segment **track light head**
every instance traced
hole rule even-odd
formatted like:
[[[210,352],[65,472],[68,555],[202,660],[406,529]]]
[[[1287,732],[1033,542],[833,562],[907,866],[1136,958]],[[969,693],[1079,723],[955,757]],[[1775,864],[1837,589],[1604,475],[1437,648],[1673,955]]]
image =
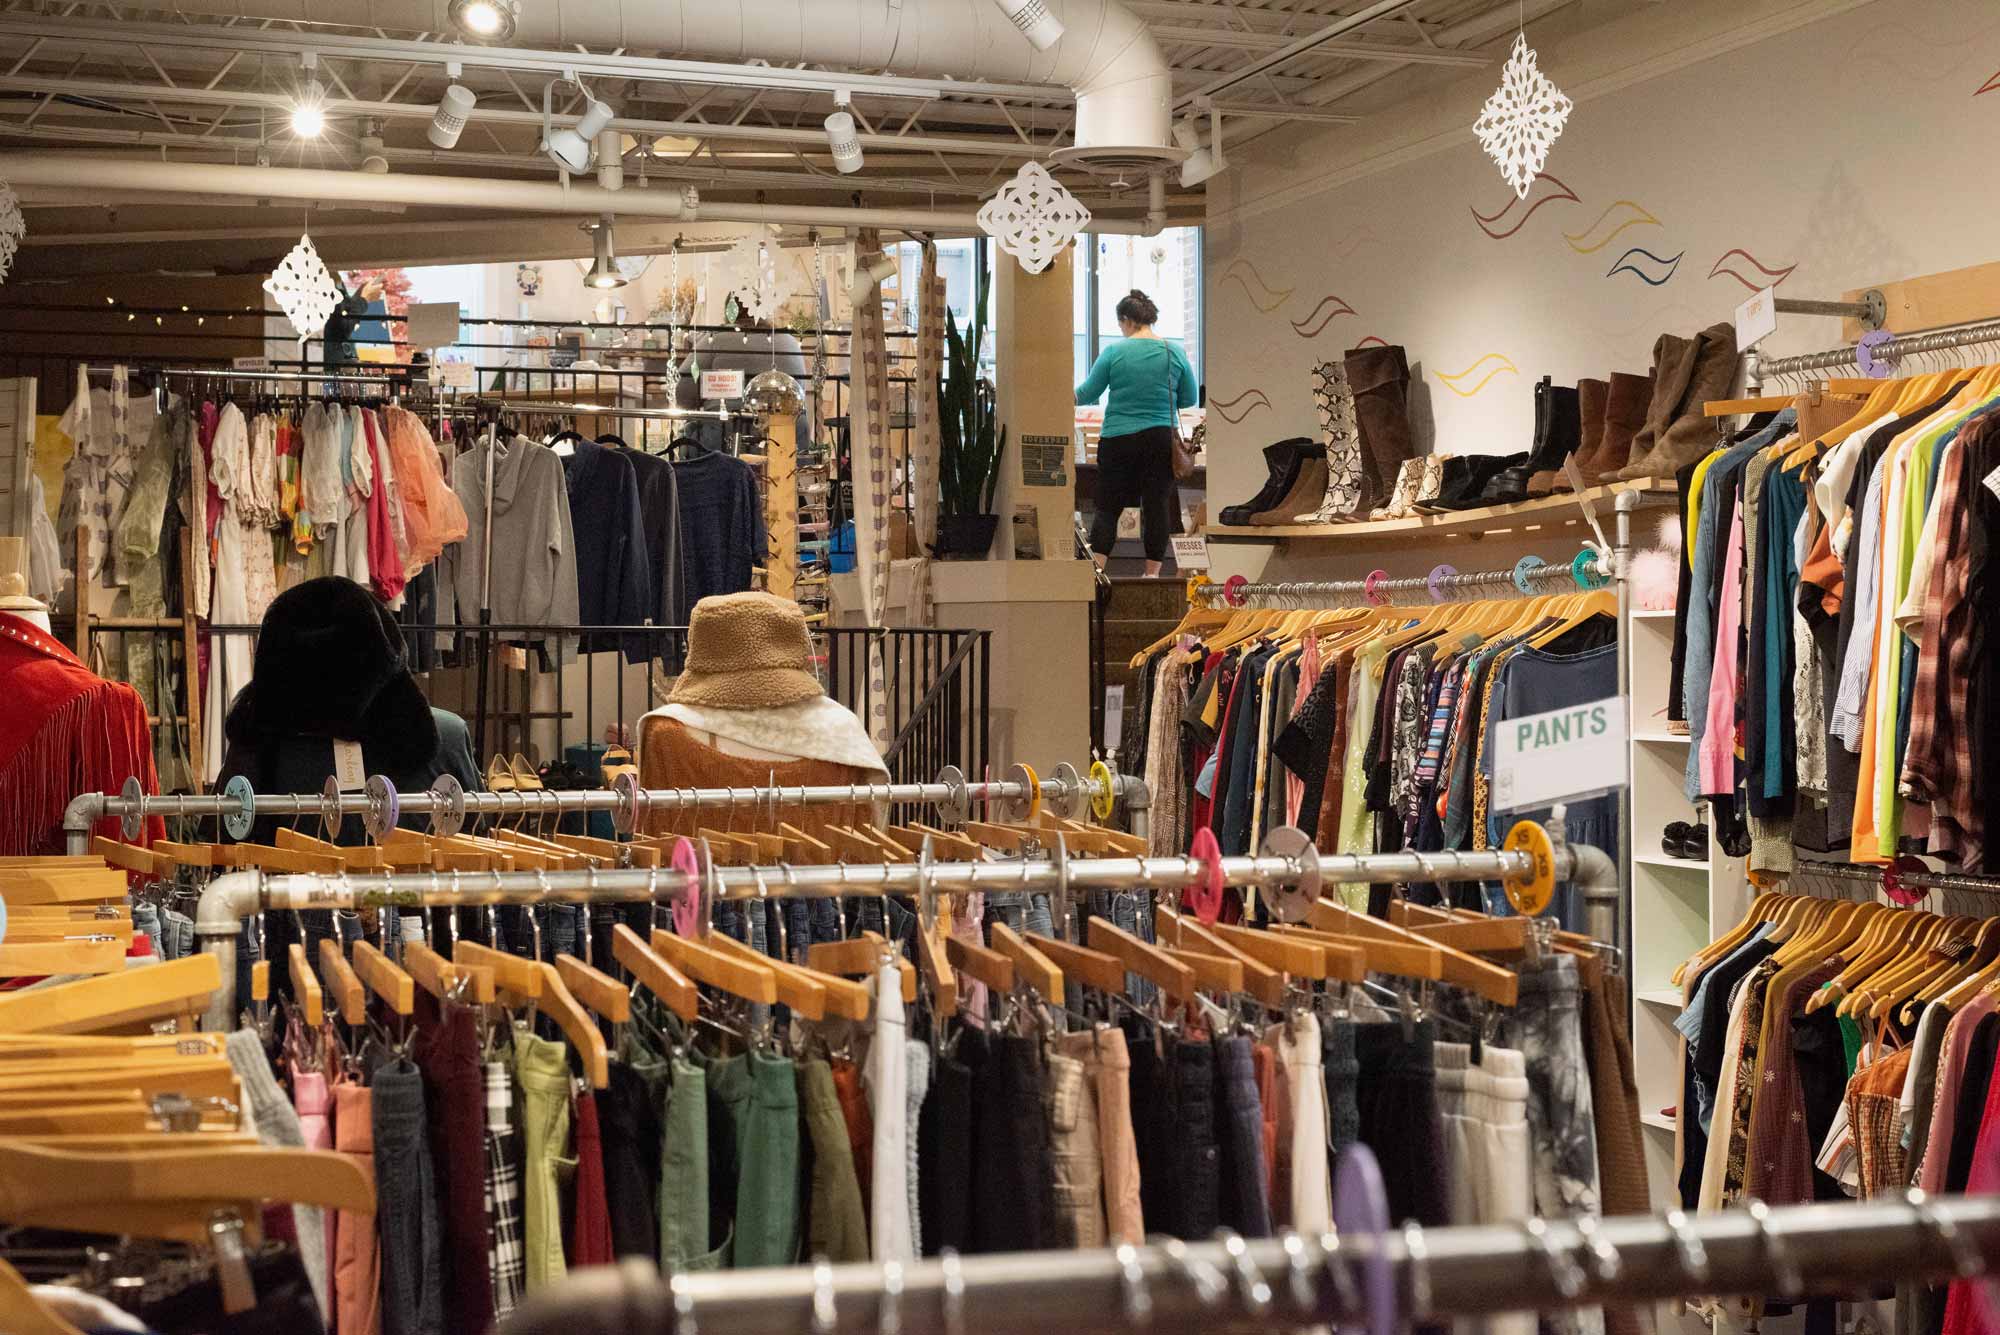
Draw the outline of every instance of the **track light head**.
[[[326,123],[324,87],[315,79],[308,78],[290,114],[290,126],[294,136],[301,138],[317,138],[323,133]]]
[[[476,104],[476,95],[462,84],[452,83],[445,91],[435,112],[427,133],[431,143],[441,149],[450,149],[456,146]]]
[[[864,154],[859,142],[855,118],[846,108],[844,97],[839,108],[825,118],[824,123],[834,164],[841,174],[852,174],[860,171],[864,163]]]
[[[862,251],[857,251],[853,276],[849,291],[851,301],[858,306],[866,303],[885,280],[897,272],[897,260],[892,254],[877,251],[872,255]]]
[[[614,252],[613,217],[607,214],[602,216],[593,228],[593,263],[585,278],[586,285],[594,289],[607,290],[626,286],[628,281],[618,268]]]
[[[461,34],[474,41],[490,43],[504,42],[514,35],[518,23],[520,0],[451,0],[448,13],[451,23]]]
[[[574,175],[587,174],[595,159],[595,140],[614,118],[617,113],[607,104],[592,98],[586,93],[586,109],[574,128],[546,129],[542,147],[556,165]]]
[[[1049,10],[1045,0],[995,0],[996,5],[1038,51],[1047,51],[1063,37],[1065,29]]]
[[[1180,183],[1184,189],[1201,184],[1224,170],[1227,164],[1223,154],[1219,130],[1217,125],[1212,147],[1203,144],[1199,124],[1192,116],[1175,122],[1172,127],[1172,135],[1177,145],[1189,155],[1181,162]]]

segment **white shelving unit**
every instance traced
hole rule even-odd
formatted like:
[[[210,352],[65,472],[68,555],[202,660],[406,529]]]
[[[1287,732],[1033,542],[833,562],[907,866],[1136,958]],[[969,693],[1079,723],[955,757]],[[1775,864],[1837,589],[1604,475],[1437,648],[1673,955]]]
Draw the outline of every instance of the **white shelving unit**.
[[[1740,918],[1750,901],[1743,860],[1727,857],[1712,839],[1706,861],[1667,856],[1659,840],[1669,822],[1705,820],[1706,814],[1685,797],[1683,780],[1690,742],[1665,730],[1674,624],[1672,611],[1634,610],[1629,628],[1632,658],[1631,751],[1633,845],[1630,979],[1633,991],[1632,1039],[1648,1177],[1655,1211],[1677,1207],[1674,1120],[1665,1110],[1677,1107],[1682,1093],[1678,1032],[1672,1027],[1682,1008],[1681,990],[1670,979],[1679,964]],[[1662,1332],[1708,1333],[1706,1324],[1664,1305],[1656,1309]]]

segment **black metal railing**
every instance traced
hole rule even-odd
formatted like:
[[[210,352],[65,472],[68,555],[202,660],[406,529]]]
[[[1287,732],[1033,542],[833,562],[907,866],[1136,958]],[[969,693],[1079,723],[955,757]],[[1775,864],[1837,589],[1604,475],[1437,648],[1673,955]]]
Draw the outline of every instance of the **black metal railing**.
[[[636,718],[663,703],[686,652],[687,628],[644,625],[454,625],[404,624],[411,660],[433,704],[460,714],[469,725],[480,761],[519,752],[536,761],[566,759],[594,772],[616,724],[636,743]],[[956,765],[971,778],[983,774],[990,756],[990,631],[929,628],[825,627],[812,632],[815,667],[829,695],[866,721],[871,683],[877,680],[870,645],[880,644],[880,683],[892,742],[884,761],[899,781],[929,781],[945,765]],[[132,637],[151,637],[157,662],[172,662],[184,641],[181,621],[108,618],[91,622],[87,657],[107,676],[122,678]],[[187,726],[187,700],[156,702],[156,728]],[[256,637],[260,626],[227,624],[203,627],[212,637]]]

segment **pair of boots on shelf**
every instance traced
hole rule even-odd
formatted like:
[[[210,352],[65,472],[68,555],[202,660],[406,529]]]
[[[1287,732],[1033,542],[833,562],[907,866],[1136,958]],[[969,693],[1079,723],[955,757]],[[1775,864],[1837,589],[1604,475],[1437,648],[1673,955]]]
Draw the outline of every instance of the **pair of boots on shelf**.
[[[1573,387],[1554,385],[1548,376],[1536,386],[1536,427],[1533,451],[1494,476],[1481,495],[1486,504],[1503,505],[1571,490],[1563,465],[1573,455],[1584,485],[1668,477],[1712,447],[1716,432],[1703,413],[1707,400],[1727,397],[1735,381],[1737,357],[1733,325],[1725,321],[1688,338],[1663,334],[1655,343],[1652,371],[1645,377],[1614,371],[1607,380],[1585,379]]]
[[[1404,350],[1396,345],[1350,349],[1341,361],[1322,363],[1313,372],[1315,404],[1324,439],[1295,438],[1266,446],[1267,480],[1250,502],[1224,508],[1219,517],[1223,524],[1265,526],[1362,518],[1395,495],[1400,470],[1412,459],[1414,447],[1408,412],[1409,368]]]

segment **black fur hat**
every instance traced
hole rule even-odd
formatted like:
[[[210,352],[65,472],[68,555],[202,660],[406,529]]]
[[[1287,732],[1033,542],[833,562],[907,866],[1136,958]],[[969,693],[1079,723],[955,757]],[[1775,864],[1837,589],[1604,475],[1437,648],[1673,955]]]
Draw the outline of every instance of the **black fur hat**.
[[[256,647],[252,680],[232,705],[225,728],[232,743],[255,747],[286,735],[315,735],[362,742],[372,768],[391,772],[419,768],[432,761],[440,741],[428,702],[409,671],[401,628],[368,589],[342,576],[309,580],[277,596],[267,610]]]

